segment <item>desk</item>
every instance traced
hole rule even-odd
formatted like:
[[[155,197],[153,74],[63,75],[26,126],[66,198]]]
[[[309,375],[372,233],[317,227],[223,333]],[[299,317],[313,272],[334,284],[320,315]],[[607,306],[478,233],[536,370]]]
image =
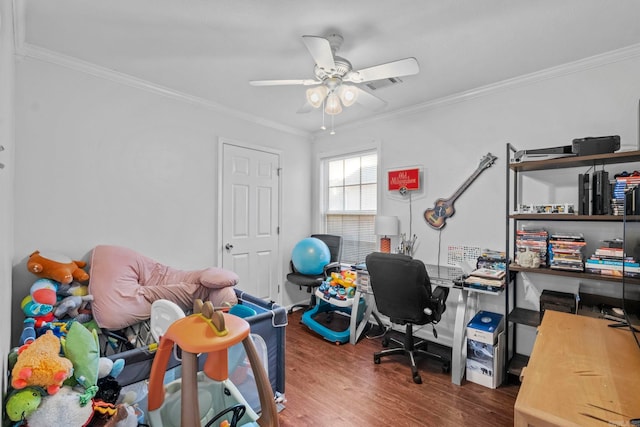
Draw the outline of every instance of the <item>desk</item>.
[[[611,322],[606,320],[552,311],[546,311],[537,336],[529,362],[523,373],[523,379],[515,405],[514,426],[553,426],[557,425],[602,426],[607,425],[628,426],[630,418],[640,418],[640,351],[629,329],[607,327]]]
[[[441,266],[426,264],[426,269],[431,281],[432,285],[442,286],[460,290],[457,301],[454,327],[453,334],[451,367],[451,379],[453,384],[460,385],[465,374],[466,366],[466,329],[468,323],[478,310],[478,298],[480,294],[498,295],[501,292],[485,291],[485,290],[463,287],[462,283],[464,275],[462,269],[455,267]]]
[[[477,310],[477,297],[469,299],[468,296],[470,290],[461,286],[463,271],[459,268],[426,264],[427,272],[433,285],[459,289],[459,294],[456,309],[452,347],[451,374],[452,383],[460,385],[466,369],[466,325],[473,315]]]

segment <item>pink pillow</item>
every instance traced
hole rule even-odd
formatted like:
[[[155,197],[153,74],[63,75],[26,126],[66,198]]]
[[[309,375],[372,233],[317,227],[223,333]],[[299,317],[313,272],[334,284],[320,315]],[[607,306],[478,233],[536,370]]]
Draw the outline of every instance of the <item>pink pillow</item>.
[[[233,288],[238,282],[238,276],[232,271],[214,267],[195,271],[184,271],[175,269],[157,262],[132,250],[123,247],[104,245],[94,247],[91,259],[89,289],[89,293],[93,295],[92,310],[94,318],[100,327],[113,330],[121,329],[150,318],[151,304],[158,299],[167,299],[177,304],[185,311],[191,309],[194,300],[198,298],[204,301],[211,301],[216,307],[226,303],[234,304],[238,301]]]

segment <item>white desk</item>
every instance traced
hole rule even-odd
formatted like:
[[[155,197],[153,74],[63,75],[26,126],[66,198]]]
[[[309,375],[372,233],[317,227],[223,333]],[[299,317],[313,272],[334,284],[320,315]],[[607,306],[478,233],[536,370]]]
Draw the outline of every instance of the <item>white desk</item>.
[[[466,367],[466,327],[468,323],[478,310],[478,298],[481,293],[493,295],[498,295],[498,293],[481,290],[465,288],[461,287],[463,272],[460,268],[445,266],[439,266],[426,264],[426,268],[432,285],[447,287],[460,290],[457,301],[453,335],[451,367],[451,373],[452,383],[460,385],[464,376]]]

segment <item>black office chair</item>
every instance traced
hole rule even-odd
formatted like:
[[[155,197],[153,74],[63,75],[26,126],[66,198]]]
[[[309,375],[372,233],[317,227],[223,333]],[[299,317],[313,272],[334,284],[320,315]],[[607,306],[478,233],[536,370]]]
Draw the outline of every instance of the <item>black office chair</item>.
[[[328,246],[330,253],[330,263],[325,266],[322,274],[316,275],[305,275],[297,271],[291,260],[290,263],[290,272],[287,276],[287,281],[295,285],[299,286],[299,288],[306,287],[308,293],[311,293],[309,304],[297,304],[292,306],[289,310],[289,315],[293,312],[295,308],[304,308],[306,310],[313,308],[316,304],[315,289],[321,285],[322,283],[333,271],[340,272],[340,263],[342,252],[342,236],[323,234],[314,234],[310,236],[322,240]]]
[[[420,385],[422,381],[416,365],[416,356],[425,356],[443,363],[442,372],[448,372],[450,368],[450,361],[437,354],[426,351],[427,340],[414,342],[413,331],[413,325],[419,325],[432,324],[434,336],[438,337],[434,325],[439,322],[446,307],[445,303],[449,292],[449,288],[437,286],[432,292],[430,280],[423,262],[402,254],[376,253],[368,254],[366,258],[366,266],[370,276],[370,282],[377,308],[380,313],[389,317],[391,322],[395,324],[406,325],[404,342],[388,337],[389,329],[384,335],[382,345],[388,348],[390,340],[401,347],[386,349],[374,354],[374,363],[379,364],[381,357],[401,354],[409,357],[414,382]]]

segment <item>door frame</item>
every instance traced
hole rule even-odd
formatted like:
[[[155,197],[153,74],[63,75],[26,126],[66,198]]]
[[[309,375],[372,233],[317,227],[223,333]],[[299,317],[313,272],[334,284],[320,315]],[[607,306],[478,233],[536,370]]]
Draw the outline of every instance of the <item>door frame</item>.
[[[272,154],[277,155],[280,162],[282,158],[282,151],[269,147],[239,141],[224,137],[219,137],[217,142],[218,146],[217,174],[218,184],[217,207],[217,238],[215,255],[220,264],[222,264],[223,256],[223,220],[222,216],[223,190],[224,186],[223,177],[224,145],[231,145],[246,149],[266,152]],[[274,302],[279,305],[282,305],[283,286],[282,278],[283,272],[281,248],[281,235],[279,231],[276,240],[276,257],[277,265],[275,266],[278,279],[276,285],[275,294]],[[282,232],[282,210],[283,206],[282,201],[282,165],[280,164],[280,173],[278,183],[278,198],[277,202],[278,212],[278,228]]]

